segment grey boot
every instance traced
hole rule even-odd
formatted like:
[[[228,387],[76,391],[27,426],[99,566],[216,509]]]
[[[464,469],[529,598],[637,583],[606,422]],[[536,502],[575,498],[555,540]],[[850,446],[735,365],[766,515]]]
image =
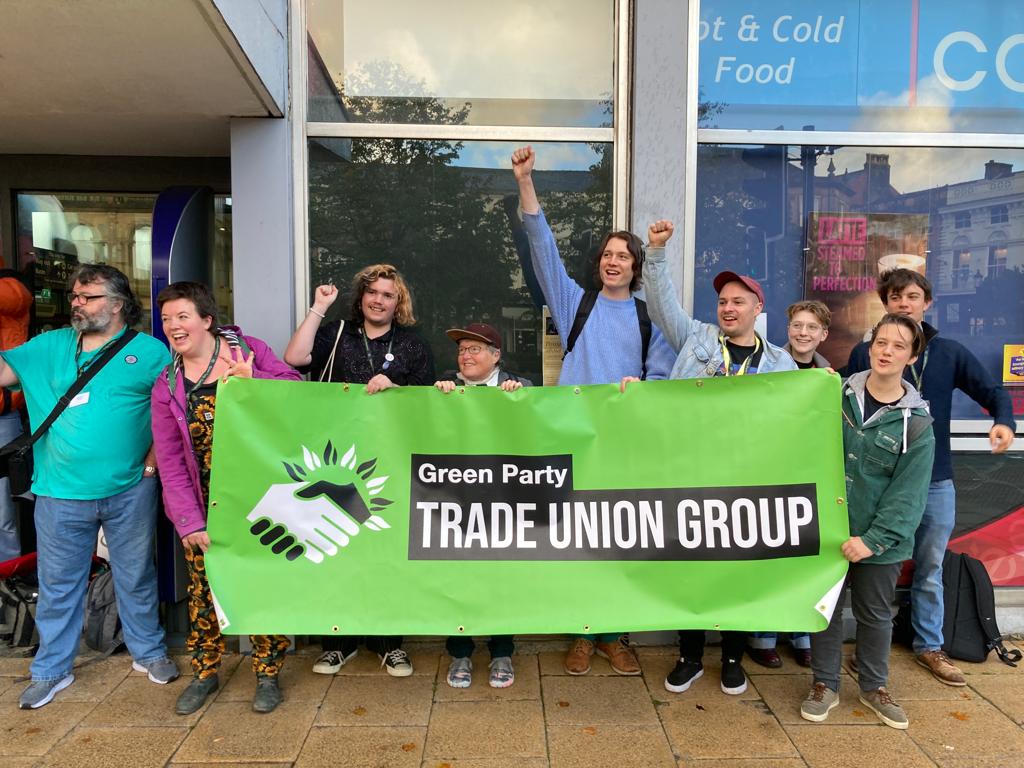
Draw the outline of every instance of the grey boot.
[[[252,704],[253,711],[261,713],[270,713],[283,701],[283,696],[278,684],[278,679],[276,675],[257,674],[256,689]]]
[[[215,674],[206,678],[194,678],[177,699],[175,710],[178,715],[187,715],[193,713],[202,707],[207,697],[219,687],[219,676]]]

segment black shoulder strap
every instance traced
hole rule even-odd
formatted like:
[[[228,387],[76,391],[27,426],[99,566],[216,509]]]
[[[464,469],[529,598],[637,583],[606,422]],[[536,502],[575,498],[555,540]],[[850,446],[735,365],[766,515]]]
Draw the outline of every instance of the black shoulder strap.
[[[577,308],[572,327],[567,338],[562,360],[572,351],[597,301],[598,291],[585,291]],[[646,303],[641,299],[634,297],[642,344],[641,351],[641,379],[647,379],[647,359],[652,333],[652,323],[649,316]]]
[[[48,416],[32,434],[28,444],[34,444],[59,416],[71,401],[100,370],[122,349],[137,335],[137,331],[128,328],[117,341],[110,346],[101,356],[90,364],[79,376],[63,396],[59,398],[52,411]]]
[[[571,351],[577,340],[583,332],[583,327],[586,326],[592,310],[597,302],[597,291],[584,291],[583,296],[577,309],[577,313],[572,319],[572,328],[569,329],[569,334],[565,341],[565,350],[562,354],[562,360]]]
[[[642,345],[641,350],[641,379],[646,381],[647,375],[647,362],[649,347],[652,335],[652,323],[648,313],[646,302],[638,298],[634,297],[635,304],[640,328],[640,332]]]
[[[984,564],[975,558],[964,554],[961,559],[965,565],[970,576],[974,592],[978,615],[978,620],[985,637],[987,648],[995,650],[1001,661],[1011,666],[1016,666],[1016,662],[1021,661],[1022,655],[1019,650],[1010,651],[1003,645],[996,621],[995,610],[994,591],[990,577]]]
[[[584,292],[576,311],[572,326],[567,337],[565,349],[563,353],[563,360],[573,349],[577,340],[581,333],[597,301],[598,291],[591,290]]]

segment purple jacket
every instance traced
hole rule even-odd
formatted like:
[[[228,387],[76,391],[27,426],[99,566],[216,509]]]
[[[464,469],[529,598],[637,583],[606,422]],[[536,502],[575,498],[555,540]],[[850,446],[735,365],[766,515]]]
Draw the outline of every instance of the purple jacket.
[[[158,377],[152,389],[151,402],[152,432],[162,486],[165,512],[181,538],[206,527],[206,510],[203,500],[198,465],[195,458],[187,419],[184,376],[177,376],[175,396],[170,393],[166,369]],[[268,345],[256,338],[242,335],[237,328],[228,326],[244,340],[254,354],[253,377],[299,381],[301,377],[297,371],[278,359]]]

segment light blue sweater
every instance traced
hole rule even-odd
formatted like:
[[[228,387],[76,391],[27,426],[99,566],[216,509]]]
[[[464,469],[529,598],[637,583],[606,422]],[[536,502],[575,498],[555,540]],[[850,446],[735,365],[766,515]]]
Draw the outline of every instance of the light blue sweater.
[[[640,376],[642,364],[640,329],[634,299],[614,300],[599,294],[595,305],[572,351],[564,360],[559,380],[560,385],[617,383],[625,376]],[[533,266],[564,348],[584,291],[567,273],[558,251],[556,241],[542,212],[523,215],[525,229],[528,235]],[[648,379],[666,379],[676,356],[658,327],[654,324],[647,359]]]

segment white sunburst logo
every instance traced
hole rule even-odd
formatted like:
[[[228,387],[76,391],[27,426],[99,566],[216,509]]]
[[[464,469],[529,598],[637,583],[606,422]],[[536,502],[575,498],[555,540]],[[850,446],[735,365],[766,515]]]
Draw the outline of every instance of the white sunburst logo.
[[[354,444],[340,458],[332,442],[328,441],[323,451],[319,454],[302,445],[302,463],[283,461],[283,466],[292,482],[275,484],[270,487],[246,518],[252,523],[250,531],[274,552],[291,561],[303,556],[316,564],[346,548],[363,527],[375,533],[392,527],[380,515],[393,501],[382,496],[389,476],[376,476],[377,458],[359,461]]]

